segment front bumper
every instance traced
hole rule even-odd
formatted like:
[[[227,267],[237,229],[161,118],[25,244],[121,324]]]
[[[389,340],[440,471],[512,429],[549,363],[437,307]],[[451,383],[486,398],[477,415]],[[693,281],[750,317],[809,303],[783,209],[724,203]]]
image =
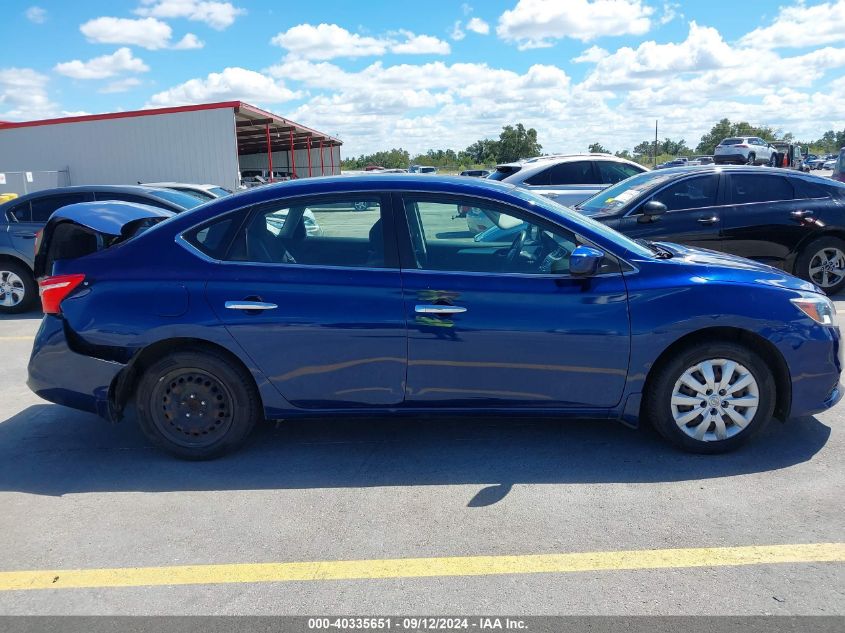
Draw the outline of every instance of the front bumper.
[[[28,387],[39,397],[54,403],[98,414],[107,419],[112,419],[109,403],[109,390],[120,371],[124,368],[122,364],[85,355],[75,351],[69,346],[62,318],[52,315],[45,315],[37,334],[28,367]]]
[[[839,328],[813,325],[809,331],[801,332],[799,336],[785,337],[778,346],[784,356],[789,370],[792,386],[790,417],[802,417],[821,412],[837,404],[845,394],[845,389],[840,381],[845,353]]]

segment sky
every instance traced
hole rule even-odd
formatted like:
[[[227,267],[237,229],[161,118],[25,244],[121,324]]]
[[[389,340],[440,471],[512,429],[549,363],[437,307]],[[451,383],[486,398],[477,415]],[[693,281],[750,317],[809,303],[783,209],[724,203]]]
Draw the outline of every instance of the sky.
[[[579,152],[595,141],[616,152],[653,137],[657,119],[661,138],[685,139],[691,146],[722,117],[770,126],[810,141],[829,129],[845,129],[845,1],[715,0],[492,0],[478,1],[321,0],[285,2],[262,0],[100,0],[24,2],[5,0],[0,35],[0,120],[23,120],[230,100],[242,100],[342,139],[346,157],[400,146],[414,154],[432,148],[461,150],[479,138],[496,138],[504,125],[520,122],[537,129],[544,152]]]

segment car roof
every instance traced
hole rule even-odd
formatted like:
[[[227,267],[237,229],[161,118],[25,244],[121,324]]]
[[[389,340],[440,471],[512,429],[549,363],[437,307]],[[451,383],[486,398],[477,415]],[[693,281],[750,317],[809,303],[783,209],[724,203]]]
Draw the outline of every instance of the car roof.
[[[181,182],[151,182],[147,183],[142,183],[142,186],[157,188],[176,188],[174,187],[191,188],[201,190],[205,190],[218,187],[217,185],[209,184],[187,183]]]
[[[578,153],[576,154],[559,154],[539,156],[507,163],[500,163],[495,167],[520,167],[524,169],[535,166],[535,165],[545,167],[552,163],[562,163],[585,159],[605,161],[623,162],[631,164],[638,165],[636,162],[609,154],[603,153]]]
[[[826,177],[805,173],[799,171],[775,168],[764,166],[726,165],[707,164],[703,165],[681,166],[662,169],[655,174],[668,175],[702,174],[711,173],[747,173],[777,175],[800,178],[828,185],[833,184],[843,184]]]
[[[48,195],[58,195],[72,193],[81,193],[104,192],[121,193],[143,195],[155,195],[157,192],[157,188],[145,185],[79,185],[75,186],[60,187],[35,191],[16,198],[15,202],[23,201],[37,198]]]

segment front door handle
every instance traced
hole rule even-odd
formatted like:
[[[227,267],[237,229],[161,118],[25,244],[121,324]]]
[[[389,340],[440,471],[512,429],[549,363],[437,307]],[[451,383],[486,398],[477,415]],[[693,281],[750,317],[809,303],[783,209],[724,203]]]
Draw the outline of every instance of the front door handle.
[[[417,304],[415,307],[415,313],[425,314],[446,315],[465,313],[468,309],[460,306],[446,305],[422,304]]]
[[[36,237],[36,233],[19,232],[14,232],[13,234],[14,236],[23,238],[28,239],[33,239]]]
[[[716,223],[719,222],[719,218],[716,216],[710,216],[712,217],[699,218],[697,221],[698,223],[707,225],[711,225]]]
[[[803,219],[814,214],[812,210],[796,210],[791,212],[791,216],[797,219]]]
[[[226,301],[224,305],[227,309],[251,311],[252,310],[260,310],[258,311],[277,309],[277,304],[259,301],[240,300],[238,301]]]

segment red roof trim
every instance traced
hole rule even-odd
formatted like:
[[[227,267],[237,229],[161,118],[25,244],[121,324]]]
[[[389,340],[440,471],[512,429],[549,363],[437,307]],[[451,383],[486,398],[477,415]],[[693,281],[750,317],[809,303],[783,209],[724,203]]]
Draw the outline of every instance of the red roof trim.
[[[227,108],[244,111],[248,113],[275,119],[287,124],[293,125],[301,129],[332,140],[340,144],[340,140],[251,105],[240,101],[227,101],[201,104],[118,112],[57,118],[31,121],[13,122],[0,121],[0,130],[61,124],[138,117]]]
[[[223,102],[141,110],[108,113],[76,116],[30,121],[1,123],[0,129],[9,129],[91,121],[127,118],[184,112],[226,108],[236,108],[242,105],[240,101],[233,101],[229,102]]]

